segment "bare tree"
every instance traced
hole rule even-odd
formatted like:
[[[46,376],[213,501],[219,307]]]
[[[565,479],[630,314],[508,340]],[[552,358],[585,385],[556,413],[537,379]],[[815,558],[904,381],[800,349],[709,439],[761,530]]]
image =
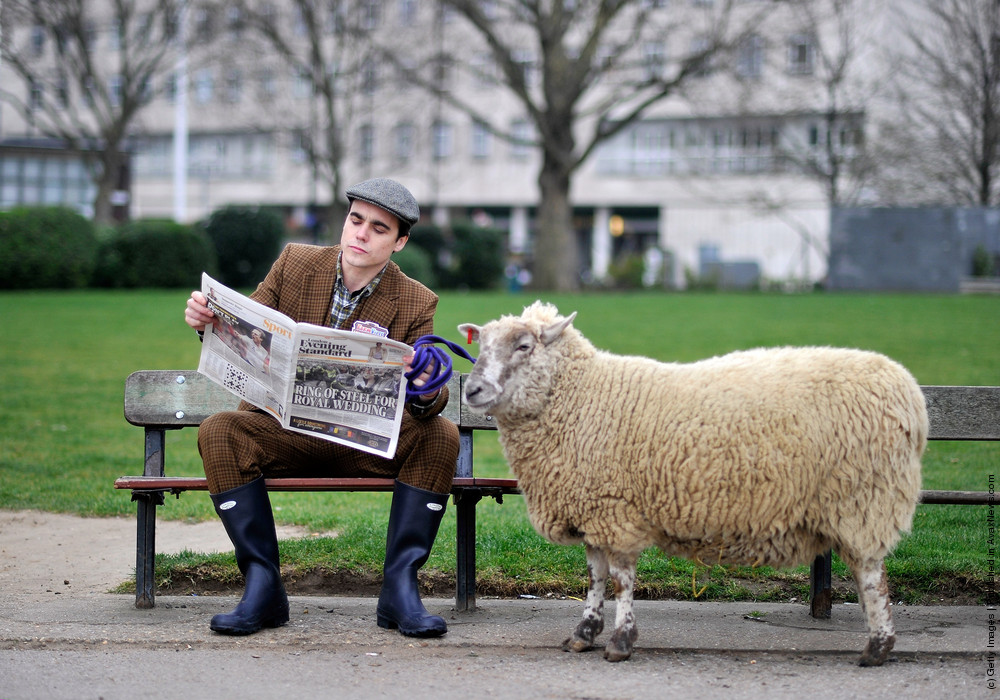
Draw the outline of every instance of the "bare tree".
[[[856,204],[865,196],[873,181],[876,164],[865,133],[870,129],[869,110],[879,80],[866,63],[866,52],[877,43],[866,26],[871,8],[864,0],[791,0],[784,5],[788,17],[776,27],[785,34],[771,38],[790,53],[784,79],[790,83],[786,91],[771,85],[778,104],[767,104],[766,109],[784,111],[773,147],[775,168],[779,171],[807,177],[821,189],[826,205],[831,208]],[[801,238],[802,281],[808,283],[810,247],[824,259],[828,254],[821,234],[794,213],[781,189],[772,186],[751,192],[750,202],[759,211],[781,220]]]
[[[816,127],[797,131],[787,130],[779,150],[780,157],[821,184],[828,204],[833,207],[854,202],[870,180],[873,164],[864,144],[868,101],[872,95],[870,82],[862,80],[859,65],[864,59],[862,50],[872,39],[860,28],[866,19],[863,13],[865,4],[859,0],[794,0],[790,5],[798,32],[810,37],[810,45],[815,57],[815,82],[819,89],[812,107],[822,118]]]
[[[374,65],[369,37],[370,31],[378,22],[368,14],[378,10],[377,3],[352,3],[347,0],[290,0],[281,7],[285,13],[279,17],[270,0],[237,0],[234,6],[242,15],[241,20],[261,44],[265,55],[273,55],[287,73],[294,76],[300,88],[309,91],[310,101],[308,110],[280,111],[271,116],[281,128],[297,135],[296,145],[305,155],[311,167],[314,190],[324,183],[328,190],[324,198],[329,208],[331,222],[340,221],[345,214],[340,197],[343,187],[343,165],[348,152],[346,138],[354,129],[354,116],[358,107],[372,91],[373,86],[364,84],[367,69]],[[314,191],[310,195],[310,204],[317,204],[318,193]]]
[[[493,60],[485,72],[492,72],[499,88],[512,94],[535,131],[532,142],[542,153],[538,181],[540,199],[535,246],[534,285],[542,289],[571,290],[579,287],[579,257],[572,223],[571,184],[575,173],[598,146],[643,116],[654,105],[677,93],[685,85],[708,75],[713,57],[738,41],[730,23],[733,0],[692,4],[681,12],[659,0],[577,0],[570,2],[543,0],[440,0],[443,13],[463,18],[479,40],[477,50],[486,50]],[[432,90],[438,98],[458,108],[497,135],[515,142],[526,139],[479,105],[463,101],[459,95],[441,89],[435,80],[421,78],[419,62],[388,56],[412,81]],[[477,69],[456,52],[464,49],[428,41],[431,62]],[[670,56],[644,54],[644,47],[668,38],[675,50]],[[736,31],[741,32],[753,24],[747,12]]]
[[[97,188],[94,206],[94,220],[101,223],[113,220],[111,199],[126,161],[129,132],[139,112],[154,98],[154,88],[173,69],[178,2],[174,0],[112,0],[101,13],[85,0],[4,0],[1,20],[5,28],[1,57],[19,79],[20,85],[0,85],[0,98],[15,107],[32,133],[60,140],[70,149],[77,150],[88,160]]]
[[[898,67],[895,104],[882,129],[885,161],[891,166],[881,182],[881,195],[892,203],[995,206],[1000,203],[1000,71],[1000,5],[994,0],[920,0],[905,19],[904,41],[895,54]]]

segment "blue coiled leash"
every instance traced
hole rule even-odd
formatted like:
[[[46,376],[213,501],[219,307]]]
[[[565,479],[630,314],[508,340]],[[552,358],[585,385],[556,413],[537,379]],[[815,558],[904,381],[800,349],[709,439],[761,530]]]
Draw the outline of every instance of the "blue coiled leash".
[[[452,361],[450,356],[442,350],[433,346],[438,343],[446,345],[451,351],[473,363],[477,361],[463,347],[436,335],[425,335],[417,339],[413,346],[414,352],[411,370],[403,375],[407,379],[406,398],[410,402],[420,396],[436,392],[446,384],[452,375]],[[411,382],[430,367],[432,378],[421,387],[415,387]]]

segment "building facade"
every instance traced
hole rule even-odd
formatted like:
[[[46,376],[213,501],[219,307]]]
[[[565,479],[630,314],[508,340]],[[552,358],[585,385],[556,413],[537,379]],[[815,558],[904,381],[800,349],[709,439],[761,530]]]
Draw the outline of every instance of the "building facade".
[[[511,256],[530,264],[538,203],[539,150],[530,143],[536,133],[521,104],[489,75],[496,70],[466,21],[434,0],[368,0],[358,3],[309,3],[318,13],[307,22],[297,0],[276,0],[265,8],[270,22],[300,55],[306,51],[316,24],[330,53],[328,72],[354,63],[332,94],[340,103],[332,112],[307,75],[256,34],[240,3],[191,1],[184,14],[187,52],[179,52],[171,69],[154,78],[151,100],[134,121],[130,133],[131,167],[130,216],[198,220],[222,205],[237,203],[282,206],[292,228],[312,229],[347,185],[372,175],[394,176],[412,189],[428,218],[441,225],[462,217],[506,230]],[[877,81],[879,47],[887,34],[884,2],[856,3],[851,17],[799,12],[772,3],[746,0],[735,3],[734,20],[751,27],[732,50],[712,59],[727,64],[715,75],[691,82],[595,149],[575,174],[570,192],[584,280],[601,281],[619,256],[633,253],[664,266],[647,279],[679,288],[697,278],[706,263],[755,264],[766,281],[811,284],[826,277],[831,201],[829,179],[815,167],[829,151],[847,157],[864,141],[874,104],[856,97]],[[346,9],[373,37],[397,39],[416,64],[437,65],[435,92],[406,79],[406,66],[356,51],[338,55],[336,44],[347,46]],[[653,36],[636,43],[633,70],[657,71],[690,50],[697,36]],[[824,61],[848,20],[858,52],[839,90],[836,119],[831,121],[831,95]],[[341,143],[339,192],[331,192],[329,173],[310,158],[312,146],[322,141],[334,114]],[[676,16],[726,4],[721,0],[639,0],[636,9]],[[0,140],[41,138],[19,113],[0,102]],[[105,1],[106,12],[94,14],[94,40],[105,54],[115,51],[119,27]],[[529,89],[541,79],[536,46],[526,40],[519,56]],[[490,115],[490,125],[459,108],[459,101]],[[14,193],[11,177],[2,170],[0,192]],[[450,60],[435,64],[426,58],[447,48]],[[340,221],[325,221],[328,237],[339,235]],[[11,70],[0,66],[0,83],[11,84]],[[19,198],[9,193],[0,204],[8,207]]]

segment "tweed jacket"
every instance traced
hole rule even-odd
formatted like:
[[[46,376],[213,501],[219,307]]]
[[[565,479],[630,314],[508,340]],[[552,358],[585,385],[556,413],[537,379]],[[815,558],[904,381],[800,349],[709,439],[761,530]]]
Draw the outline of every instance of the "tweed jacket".
[[[331,322],[331,306],[340,249],[339,245],[327,247],[290,243],[283,250],[266,277],[251,295],[254,300],[283,313],[296,321],[328,326]],[[349,330],[355,321],[371,321],[387,329],[389,338],[412,345],[420,336],[433,333],[433,318],[439,297],[422,284],[406,276],[393,261],[389,261],[378,285],[370,296],[362,300],[342,328]],[[446,386],[427,407],[412,404],[408,407],[414,417],[423,418],[440,413],[449,399]]]

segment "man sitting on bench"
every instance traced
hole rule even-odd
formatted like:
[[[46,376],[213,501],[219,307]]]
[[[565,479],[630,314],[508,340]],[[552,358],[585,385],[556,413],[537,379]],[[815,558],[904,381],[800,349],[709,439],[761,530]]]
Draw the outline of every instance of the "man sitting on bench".
[[[460,443],[456,425],[438,415],[448,401],[447,387],[409,402],[403,416],[396,455],[388,459],[282,428],[274,418],[244,402],[237,411],[216,413],[202,423],[197,437],[211,497],[235,549],[237,562],[245,577],[245,593],[234,611],[212,617],[211,629],[224,634],[242,635],[285,624],[289,618],[288,600],[281,580],[276,533],[264,478],[290,476],[391,477],[396,479],[389,517],[383,583],[377,607],[377,625],[411,636],[436,637],[448,631],[443,617],[428,614],[419,597],[417,571],[426,562],[440,524],[451,487]],[[412,345],[421,336],[433,333],[433,317],[439,298],[425,286],[405,276],[389,257],[407,244],[410,227],[419,220],[419,207],[411,192],[393,180],[378,178],[357,184],[346,192],[350,207],[339,246],[322,247],[289,243],[251,297],[299,321],[349,330],[357,323],[378,324],[390,338]],[[203,295],[195,290],[187,302],[184,321],[201,334],[214,318]],[[432,378],[429,370],[412,382],[418,388]]]

